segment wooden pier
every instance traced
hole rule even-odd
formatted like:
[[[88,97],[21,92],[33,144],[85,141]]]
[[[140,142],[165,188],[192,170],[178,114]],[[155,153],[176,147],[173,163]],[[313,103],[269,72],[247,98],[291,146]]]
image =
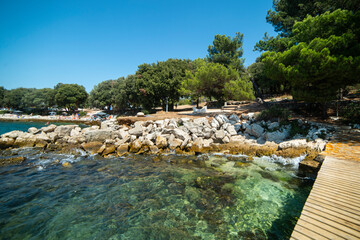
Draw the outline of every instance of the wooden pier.
[[[292,234],[291,239],[303,240],[312,239],[318,240],[327,239],[360,239],[360,161],[346,160],[339,159],[331,156],[327,156],[319,172],[315,182]]]

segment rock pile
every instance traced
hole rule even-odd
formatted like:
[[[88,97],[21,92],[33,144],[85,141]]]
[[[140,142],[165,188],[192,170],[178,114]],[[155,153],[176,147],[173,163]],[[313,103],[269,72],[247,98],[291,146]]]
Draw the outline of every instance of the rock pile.
[[[254,114],[240,115],[233,114],[229,116],[223,115],[217,115],[213,118],[206,117],[194,119],[185,118],[150,121],[138,121],[130,126],[124,125],[119,125],[115,119],[102,122],[100,127],[94,126],[82,129],[77,125],[50,125],[41,129],[29,128],[28,132],[14,131],[3,134],[0,139],[0,145],[2,149],[13,147],[39,147],[50,150],[80,147],[92,154],[98,153],[104,155],[116,155],[121,156],[128,153],[150,153],[155,154],[163,152],[175,151],[178,153],[193,154],[205,152],[214,152],[225,151],[268,155],[277,153],[279,151],[285,152],[289,149],[308,149],[318,151],[323,151],[327,143],[318,137],[329,138],[329,129],[309,124],[310,130],[306,136],[295,135],[294,139],[290,139],[291,125],[282,125],[276,122],[255,122]],[[300,128],[305,123],[299,123]]]

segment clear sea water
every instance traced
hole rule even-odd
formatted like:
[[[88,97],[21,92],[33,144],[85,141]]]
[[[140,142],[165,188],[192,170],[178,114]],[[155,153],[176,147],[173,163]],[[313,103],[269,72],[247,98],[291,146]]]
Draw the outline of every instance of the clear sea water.
[[[114,157],[105,159],[101,157],[85,155],[80,149],[78,155],[68,155],[42,152],[31,149],[14,150],[17,156],[24,156],[28,159],[23,164],[0,166],[0,239],[288,239],[290,235],[312,186],[312,181],[296,177],[297,165],[301,158],[289,159],[274,157],[255,158],[250,161],[244,156],[213,155],[191,156],[168,155],[159,157],[153,156],[131,155],[125,158]],[[66,162],[72,163],[68,168],[62,165]]]

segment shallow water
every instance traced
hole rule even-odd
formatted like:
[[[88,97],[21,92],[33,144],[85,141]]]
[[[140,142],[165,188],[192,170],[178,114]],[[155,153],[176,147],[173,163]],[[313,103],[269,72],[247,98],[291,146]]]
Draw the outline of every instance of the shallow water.
[[[49,125],[45,123],[47,122],[32,122],[12,121],[0,121],[0,135],[14,130],[18,130],[22,131],[27,132],[30,127],[34,127],[39,128]],[[72,124],[74,123],[55,122],[50,122],[50,124],[61,125],[65,125]],[[83,124],[82,124],[78,125],[83,128],[88,126]]]
[[[219,155],[193,157],[172,155],[162,156],[160,160],[154,156],[131,156],[124,158],[103,159],[97,156],[82,156],[80,151],[78,156],[39,153],[31,149],[19,150],[18,154],[27,156],[27,161],[21,165],[17,165],[0,167],[0,234],[0,239],[289,239],[313,182],[296,177],[298,159],[287,159],[263,157],[248,161],[246,157]],[[70,162],[72,167],[63,167],[63,162]]]

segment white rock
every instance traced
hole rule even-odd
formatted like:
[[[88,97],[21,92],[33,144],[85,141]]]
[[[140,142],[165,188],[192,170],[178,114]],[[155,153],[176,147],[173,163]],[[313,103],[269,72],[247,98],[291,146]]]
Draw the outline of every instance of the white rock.
[[[135,124],[134,128],[131,129],[127,132],[131,135],[138,136],[142,136],[143,132],[143,126],[139,124]]]
[[[76,125],[61,125],[57,127],[56,128],[54,131],[56,133],[61,137],[68,136],[70,135],[71,130],[76,128],[78,126]]]
[[[145,114],[143,112],[139,112],[135,115],[138,117],[145,117]]]
[[[40,130],[34,127],[30,127],[28,130],[29,133],[34,134],[38,133]]]
[[[216,128],[214,129],[218,129],[220,127],[220,123],[214,118],[213,119],[211,122],[211,127]]]
[[[295,139],[297,140],[293,140],[282,142],[279,144],[279,149],[298,148],[306,148],[308,145],[307,141],[305,140],[307,139]]]
[[[46,133],[53,132],[56,128],[57,126],[53,124],[50,125],[45,127],[40,128],[42,129],[40,130]]]
[[[276,142],[274,143],[279,143],[285,140],[289,135],[287,131],[281,131],[277,130],[279,131],[270,132],[266,132],[264,136],[265,140],[267,141]]]
[[[226,130],[230,135],[231,136],[237,135],[237,131],[235,129],[234,125],[229,125],[226,129]]]

